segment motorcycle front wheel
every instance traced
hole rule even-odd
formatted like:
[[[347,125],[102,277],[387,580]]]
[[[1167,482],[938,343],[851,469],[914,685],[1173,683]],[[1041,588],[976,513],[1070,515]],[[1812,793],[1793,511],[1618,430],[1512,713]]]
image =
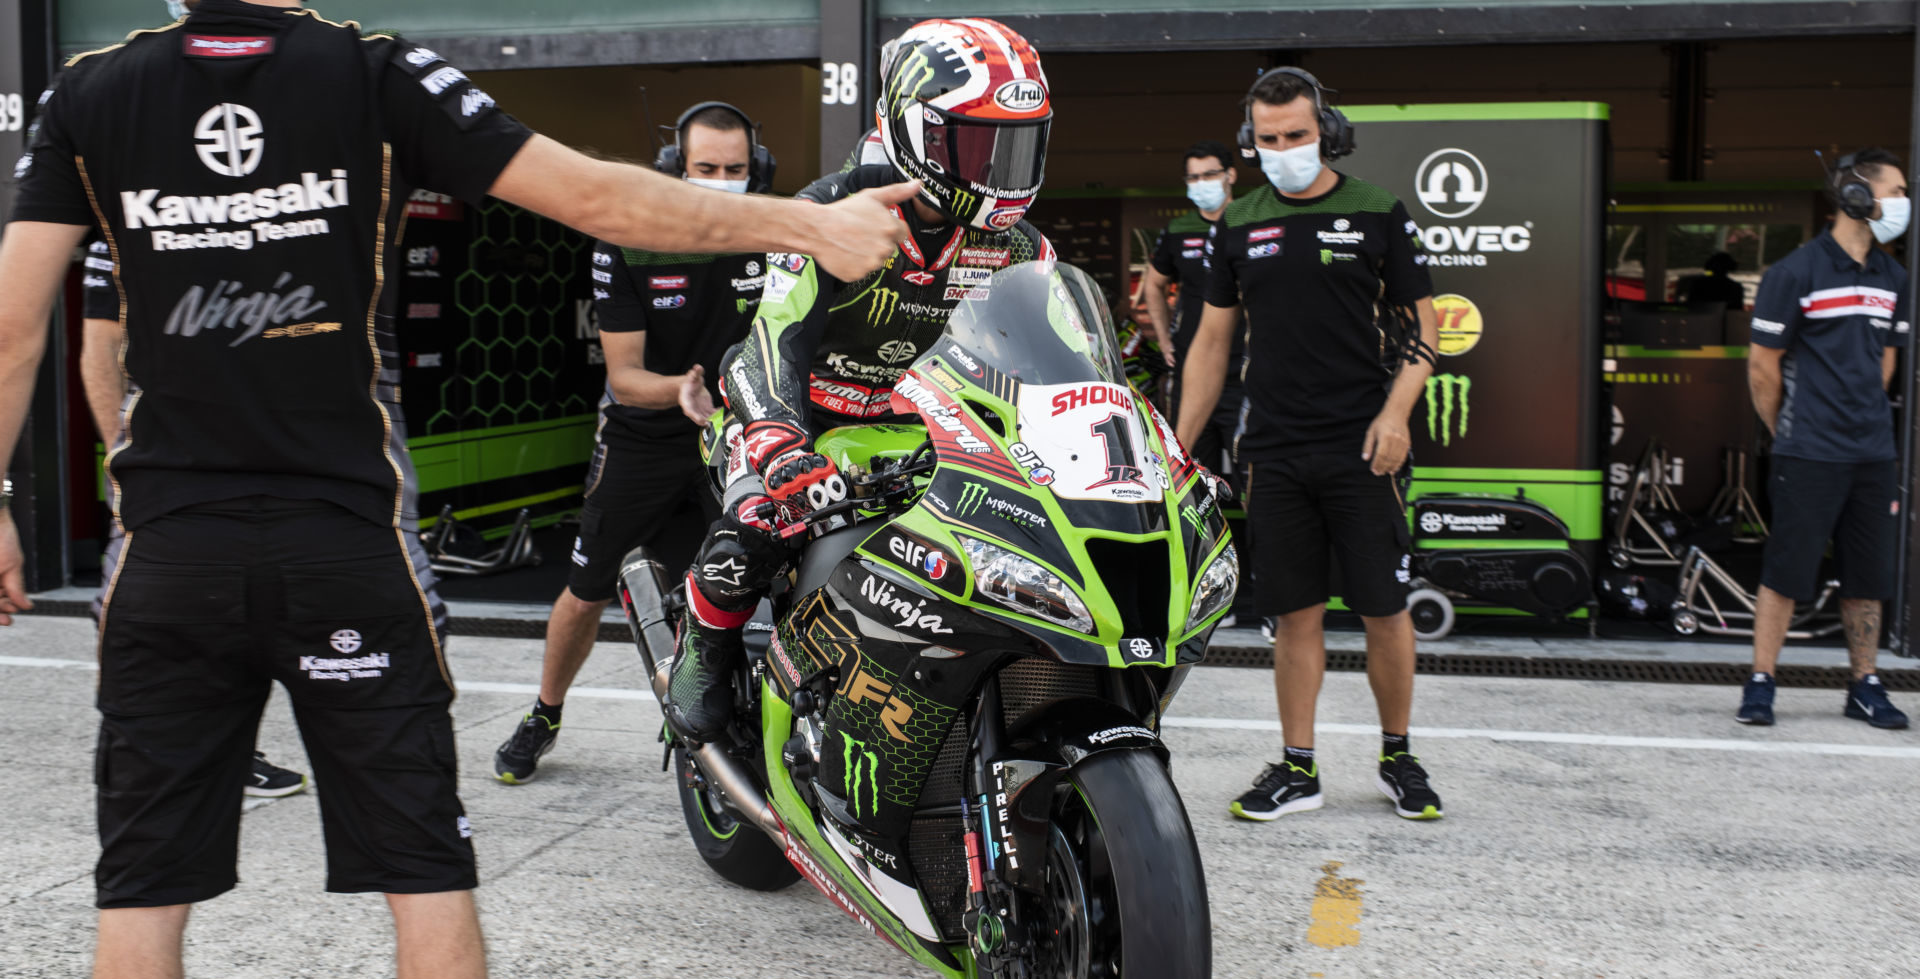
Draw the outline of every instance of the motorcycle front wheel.
[[[1053,979],[1200,979],[1211,976],[1211,926],[1203,871],[1191,824],[1164,765],[1149,752],[1123,751],[1095,754],[1067,771],[1070,789],[1056,806],[1048,854],[1046,895],[1027,919],[1041,941],[1036,975]]]
[[[682,748],[675,747],[673,756],[680,801],[690,835],[701,858],[721,877],[740,886],[759,891],[778,891],[796,882],[800,876],[775,842],[757,827],[744,822],[723,800],[721,793],[707,782]]]

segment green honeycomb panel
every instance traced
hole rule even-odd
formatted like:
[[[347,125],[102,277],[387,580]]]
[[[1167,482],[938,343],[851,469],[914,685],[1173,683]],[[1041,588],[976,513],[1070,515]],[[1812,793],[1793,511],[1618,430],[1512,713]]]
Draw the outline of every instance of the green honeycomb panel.
[[[455,346],[455,375],[442,382],[439,412],[428,418],[420,434],[442,434],[503,425],[544,421],[594,411],[603,374],[584,370],[584,348],[572,343],[573,296],[585,294],[586,259],[592,241],[561,225],[500,201],[490,200],[472,213],[466,268],[454,281],[455,304],[470,333]]]
[[[956,709],[933,702],[909,688],[899,686],[897,676],[869,655],[860,660],[860,668],[891,688],[894,694],[914,711],[902,730],[912,739],[906,742],[897,741],[886,731],[881,715],[883,705],[867,700],[856,703],[844,695],[835,697],[829,707],[829,727],[838,737],[827,748],[827,769],[838,769],[848,799],[858,786],[845,784],[849,774],[843,760],[863,751],[877,754],[877,795],[896,805],[909,808],[917,804],[919,791],[943,746],[945,733],[957,716]],[[845,740],[849,735],[856,739],[858,747],[850,747]]]

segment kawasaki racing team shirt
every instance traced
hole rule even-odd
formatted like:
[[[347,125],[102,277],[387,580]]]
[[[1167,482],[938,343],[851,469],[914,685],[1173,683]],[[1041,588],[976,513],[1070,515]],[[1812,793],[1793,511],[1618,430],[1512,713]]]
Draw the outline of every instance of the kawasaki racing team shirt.
[[[128,384],[121,438],[109,453],[108,476],[120,487],[120,518],[131,527],[182,506],[251,494],[330,499],[377,523],[398,525],[414,516],[412,471],[406,455],[389,273],[410,190],[425,187],[478,203],[531,132],[495,107],[490,97],[430,49],[325,20],[311,11],[259,6],[235,0],[202,0],[190,17],[158,30],[136,32],[123,44],[74,58],[42,100],[35,132],[15,171],[21,179],[14,219],[102,227],[123,299]]]
[[[1903,267],[1877,248],[1869,248],[1865,264],[1856,263],[1833,238],[1829,229],[1770,267],[1762,279],[1752,312],[1751,343],[1786,351],[1782,359],[1783,394],[1773,445],[1777,455],[1840,463],[1875,462],[1897,458],[1891,409],[1880,371],[1886,347],[1907,347],[1911,318],[1911,300]]]
[[[720,362],[728,347],[747,336],[766,277],[763,253],[724,255],[661,254],[597,243],[591,258],[596,313],[601,334],[645,331],[644,362],[647,371],[666,376],[682,375],[697,365],[704,368],[706,383],[717,404]],[[601,438],[633,445],[685,438],[699,431],[678,407],[654,409],[619,404],[609,383],[602,405]]]
[[[1367,428],[1384,406],[1389,375],[1383,363],[1379,305],[1405,306],[1432,294],[1431,278],[1419,249],[1415,226],[1403,205],[1386,190],[1342,174],[1332,191],[1317,198],[1286,198],[1267,183],[1229,204],[1209,237],[1207,303],[1219,307],[1242,305],[1249,324],[1245,391],[1250,408],[1239,448],[1242,458],[1260,460],[1329,452],[1359,453]]]
[[[1204,306],[1208,276],[1205,257],[1205,247],[1211,226],[1197,211],[1191,211],[1172,220],[1157,239],[1150,260],[1152,267],[1178,284],[1177,306],[1170,327],[1177,363],[1183,363],[1194,338]],[[1234,329],[1226,384],[1237,388],[1241,381],[1246,336],[1243,319]]]

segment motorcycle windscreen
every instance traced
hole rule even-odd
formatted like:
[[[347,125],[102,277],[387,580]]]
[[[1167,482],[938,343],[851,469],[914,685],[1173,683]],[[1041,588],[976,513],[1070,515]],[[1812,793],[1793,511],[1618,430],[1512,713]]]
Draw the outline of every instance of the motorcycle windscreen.
[[[1126,386],[1119,345],[1100,288],[1083,272],[1073,266],[1051,261],[1035,261],[1007,267],[973,288],[948,319],[947,336],[999,372],[1024,384],[1041,385],[1097,381]]]
[[[1032,485],[1048,490],[1069,512],[1068,517],[1079,529],[1132,534],[1164,531],[1166,518],[1161,508],[1135,505],[1162,501],[1169,482],[1165,461],[1151,452],[1137,396],[1128,385],[1117,340],[1101,290],[1084,272],[1065,264],[1033,261],[1002,270],[980,285],[955,311],[949,322],[947,338],[994,373],[1019,382],[1011,396],[1019,417],[1013,454]]]

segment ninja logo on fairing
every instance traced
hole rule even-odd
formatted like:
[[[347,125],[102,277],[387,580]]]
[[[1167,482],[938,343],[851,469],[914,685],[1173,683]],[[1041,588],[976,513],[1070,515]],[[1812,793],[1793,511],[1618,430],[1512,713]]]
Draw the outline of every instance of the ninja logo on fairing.
[[[894,586],[880,579],[870,576],[862,582],[861,595],[874,605],[898,617],[896,627],[921,629],[930,634],[952,634],[954,629],[945,626],[942,615],[925,612],[926,598],[919,599],[917,604],[906,596],[897,596]]]
[[[1464,438],[1468,435],[1471,381],[1466,375],[1440,374],[1427,378],[1424,397],[1429,438],[1443,446],[1450,446],[1454,437]]]

